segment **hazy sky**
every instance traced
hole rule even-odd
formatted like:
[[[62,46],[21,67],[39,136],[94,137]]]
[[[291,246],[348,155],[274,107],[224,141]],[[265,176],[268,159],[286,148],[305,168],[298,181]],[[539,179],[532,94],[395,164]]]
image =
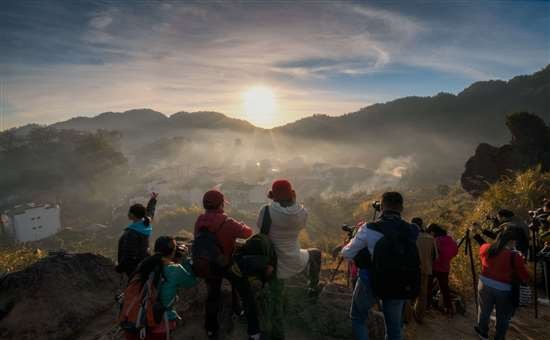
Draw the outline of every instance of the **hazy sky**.
[[[376,102],[381,102],[408,95],[431,95],[441,91],[457,93],[473,81],[489,79],[507,79],[516,75],[531,73],[550,63],[550,2],[427,1],[417,2],[302,2],[190,2],[150,1],[144,2],[104,1],[4,1],[0,5],[0,109],[4,114],[4,128],[33,122],[50,123],[74,116],[147,107],[169,114],[180,111],[213,110],[258,122],[265,126],[281,124],[316,113],[335,115],[347,113]],[[262,86],[276,98],[269,119],[256,119],[244,112],[246,92],[255,86]]]

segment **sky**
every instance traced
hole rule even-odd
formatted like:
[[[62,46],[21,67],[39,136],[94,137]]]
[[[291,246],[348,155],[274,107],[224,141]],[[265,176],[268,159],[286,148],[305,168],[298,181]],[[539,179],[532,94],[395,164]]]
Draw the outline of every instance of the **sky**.
[[[443,92],[457,93],[476,80],[507,79],[517,75],[533,73],[550,63],[550,2],[507,1],[503,2],[477,1],[401,1],[369,2],[315,1],[293,2],[281,1],[209,2],[173,1],[60,1],[2,0],[0,4],[0,97],[1,129],[32,123],[47,124],[77,116],[89,116],[108,111],[122,111],[138,108],[150,108],[169,115],[181,111],[216,111],[266,127],[281,125],[314,114],[341,115],[372,104],[410,95],[427,96]],[[251,103],[246,99],[259,93],[259,97]]]

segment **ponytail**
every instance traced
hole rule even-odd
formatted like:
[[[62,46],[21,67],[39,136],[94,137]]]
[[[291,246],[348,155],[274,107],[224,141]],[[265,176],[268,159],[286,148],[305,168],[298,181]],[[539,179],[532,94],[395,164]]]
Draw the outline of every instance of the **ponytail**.
[[[144,226],[148,227],[149,226],[151,222],[151,218],[149,216],[146,216],[143,218],[143,222]]]
[[[168,236],[160,236],[155,242],[154,248],[155,254],[146,258],[146,259],[141,262],[137,270],[137,274],[140,275],[140,279],[142,282],[146,282],[152,272],[155,272],[155,276],[153,282],[156,286],[163,272],[162,270],[163,266],[163,257],[170,256],[174,251],[176,247],[175,238]],[[146,218],[147,222],[150,219]]]

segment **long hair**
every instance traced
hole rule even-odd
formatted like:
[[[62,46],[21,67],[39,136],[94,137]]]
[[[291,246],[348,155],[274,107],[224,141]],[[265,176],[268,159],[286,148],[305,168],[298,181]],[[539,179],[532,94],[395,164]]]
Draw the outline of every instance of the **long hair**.
[[[161,236],[155,241],[154,250],[155,254],[148,257],[141,262],[136,271],[140,278],[141,282],[146,282],[152,272],[155,272],[155,276],[153,281],[154,285],[157,285],[159,281],[163,271],[162,272],[163,265],[162,258],[166,256],[170,256],[174,252],[175,248],[175,239],[170,236]]]
[[[429,224],[426,230],[426,232],[431,233],[433,233],[435,237],[447,236],[447,231],[441,226],[440,225],[435,223],[430,223],[432,224]]]
[[[512,230],[508,229],[503,231],[499,233],[496,239],[491,245],[488,250],[488,254],[489,258],[497,256],[505,247],[509,242],[513,240],[517,240],[517,233],[516,233]]]

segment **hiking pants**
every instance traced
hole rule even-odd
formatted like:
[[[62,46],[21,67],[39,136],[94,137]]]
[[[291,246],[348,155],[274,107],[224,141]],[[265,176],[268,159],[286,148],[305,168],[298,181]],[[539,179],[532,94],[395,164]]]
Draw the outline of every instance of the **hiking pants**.
[[[422,273],[421,275],[419,295],[416,300],[414,307],[414,315],[416,320],[421,323],[425,314],[427,303],[429,293],[431,296],[431,291],[428,290],[428,282],[431,277],[427,274]]]
[[[503,291],[485,285],[479,280],[478,287],[478,299],[479,303],[478,316],[478,326],[480,331],[484,334],[488,334],[490,317],[494,308],[496,307],[496,329],[495,340],[504,340],[511,319],[515,310],[513,304],[511,291]]]
[[[449,272],[440,272],[434,271],[428,285],[428,304],[433,306],[433,297],[432,290],[433,292],[434,279],[438,280],[441,295],[443,298],[444,307],[449,311],[452,311],[452,305],[450,293],[449,280]]]
[[[205,326],[206,330],[216,333],[219,329],[218,318],[219,308],[221,301],[221,286],[223,278],[227,279],[231,283],[233,291],[235,289],[241,299],[245,316],[248,324],[248,334],[251,335],[258,334],[260,331],[256,305],[253,293],[251,289],[250,284],[247,277],[239,277],[229,271],[224,271],[222,277],[210,278],[206,279],[206,283],[208,291],[206,306]],[[233,309],[235,309],[235,295],[232,295],[233,303]]]

